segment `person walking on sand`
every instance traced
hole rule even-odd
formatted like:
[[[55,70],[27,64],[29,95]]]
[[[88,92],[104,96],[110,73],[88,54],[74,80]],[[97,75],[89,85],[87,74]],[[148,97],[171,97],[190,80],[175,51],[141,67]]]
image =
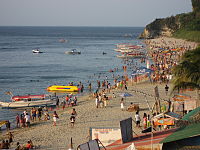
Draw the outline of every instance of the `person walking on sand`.
[[[123,112],[124,110],[124,98],[121,98],[121,103],[120,101],[121,109]]]
[[[74,127],[75,120],[77,115],[77,113],[75,109],[76,108],[73,108],[70,119],[71,125],[71,127]]]
[[[98,96],[96,96],[95,101],[96,108],[98,108],[99,105],[99,101]]]
[[[165,86],[165,90],[166,96],[168,93],[169,88],[168,85]]]
[[[8,132],[10,129],[10,123],[8,119],[6,122],[6,128]]]
[[[59,99],[57,95],[56,97],[56,106],[58,110],[59,108]]]
[[[57,119],[59,118],[57,113],[55,112],[57,111],[54,111],[53,116],[53,126],[56,126]]]
[[[26,127],[30,127],[30,116],[27,112],[25,116],[24,119],[25,117]]]
[[[135,115],[136,125],[136,127],[140,127],[140,122],[141,120],[139,115],[139,111],[137,111]]]
[[[10,131],[8,134],[8,138],[10,144],[11,142],[12,144],[14,136],[13,135]]]

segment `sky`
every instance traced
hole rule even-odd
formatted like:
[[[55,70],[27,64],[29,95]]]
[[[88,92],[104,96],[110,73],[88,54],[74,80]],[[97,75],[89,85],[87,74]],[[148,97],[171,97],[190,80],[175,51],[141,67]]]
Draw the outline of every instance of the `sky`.
[[[192,11],[191,0],[0,0],[0,26],[118,26],[139,27],[143,27],[157,18],[162,18],[178,14]]]

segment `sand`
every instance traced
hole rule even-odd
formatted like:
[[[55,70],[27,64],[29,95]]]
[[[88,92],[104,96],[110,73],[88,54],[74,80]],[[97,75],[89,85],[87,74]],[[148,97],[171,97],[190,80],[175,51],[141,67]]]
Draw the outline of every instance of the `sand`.
[[[78,114],[76,119],[75,126],[72,128],[70,125],[70,112],[72,111],[72,107],[65,108],[65,110],[57,110],[59,117],[57,122],[57,126],[53,126],[52,115],[51,120],[38,122],[32,124],[30,128],[24,128],[16,129],[12,130],[14,137],[14,141],[11,145],[12,149],[16,146],[16,142],[19,142],[21,144],[25,144],[28,140],[32,140],[34,145],[39,149],[46,149],[63,150],[68,148],[70,143],[70,138],[73,137],[73,144],[75,149],[79,144],[86,143],[89,139],[89,127],[119,127],[119,121],[131,117],[134,119],[135,112],[122,111],[120,108],[120,102],[121,98],[120,93],[127,92],[134,95],[125,99],[125,106],[128,107],[132,101],[135,104],[139,104],[140,110],[140,117],[142,118],[144,112],[150,114],[148,106],[143,94],[132,91],[135,90],[142,91],[150,95],[154,95],[154,87],[157,85],[159,90],[160,96],[163,99],[167,100],[174,95],[167,95],[166,97],[164,86],[165,88],[165,84],[153,84],[146,82],[144,83],[136,84],[132,86],[129,85],[127,91],[119,90],[113,90],[108,96],[112,97],[113,91],[116,95],[116,98],[111,98],[108,102],[108,106],[105,108],[96,108],[95,103],[95,99],[91,95],[87,95],[78,97],[78,105],[74,107]],[[146,96],[151,108],[154,105],[155,101],[154,97]],[[133,124],[133,128],[134,132],[139,133],[142,131],[140,129],[135,127],[135,124]],[[169,83],[170,90],[172,89],[172,85]],[[165,103],[163,100],[161,103]]]
[[[73,107],[76,109],[78,115],[76,119],[75,126],[72,128],[70,125],[70,114],[72,107],[66,108],[63,112],[62,109],[57,111],[59,116],[59,118],[57,122],[57,126],[53,126],[52,116],[51,120],[34,123],[32,124],[31,128],[15,129],[12,131],[14,135],[14,141],[11,147],[15,147],[17,141],[24,145],[30,138],[32,140],[35,146],[39,149],[65,149],[69,146],[71,136],[73,139],[74,147],[76,147],[80,144],[87,142],[89,139],[89,127],[119,127],[119,121],[131,117],[134,119],[135,112],[122,111],[120,108],[120,102],[121,98],[120,94],[124,92],[128,92],[134,96],[128,97],[125,100],[125,106],[128,107],[131,101],[132,102],[139,105],[141,110],[140,113],[141,119],[144,112],[150,114],[149,109],[143,94],[137,93],[132,90],[142,91],[149,94],[154,94],[154,89],[155,85],[148,83],[143,83],[132,86],[129,86],[127,91],[117,90],[111,91],[116,94],[116,98],[113,98],[108,101],[108,106],[105,108],[96,108],[95,103],[95,98],[87,95],[86,96],[78,97],[78,102],[79,102],[78,106]],[[162,99],[167,99],[170,97],[165,95],[164,84],[160,85],[159,83],[158,87]],[[148,101],[151,107],[152,107],[155,101],[153,97],[146,96]],[[133,124],[133,129],[136,133],[140,133],[141,129],[135,128],[135,124]],[[110,92],[109,96],[113,95]]]

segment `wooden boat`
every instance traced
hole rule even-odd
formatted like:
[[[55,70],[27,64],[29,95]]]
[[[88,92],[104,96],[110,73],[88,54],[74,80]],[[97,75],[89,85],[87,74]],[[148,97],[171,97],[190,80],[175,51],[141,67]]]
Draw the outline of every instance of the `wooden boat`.
[[[29,107],[44,106],[55,105],[55,100],[53,100],[49,98],[48,99],[46,95],[26,95],[22,96],[15,96],[11,97],[12,102],[0,102],[0,107],[5,108],[14,108]]]
[[[58,85],[54,85],[47,88],[48,91],[57,91],[70,92],[78,92],[78,90],[79,90],[77,86],[68,86]]]
[[[125,53],[122,55],[117,55],[118,58],[140,58],[145,57],[145,53],[141,52],[137,53],[133,52],[135,53]]]
[[[31,99],[32,100],[36,99],[35,100],[39,99],[43,99],[47,96],[44,94],[40,95],[31,95],[17,96],[13,96],[12,95],[11,100],[16,101],[27,100]]]

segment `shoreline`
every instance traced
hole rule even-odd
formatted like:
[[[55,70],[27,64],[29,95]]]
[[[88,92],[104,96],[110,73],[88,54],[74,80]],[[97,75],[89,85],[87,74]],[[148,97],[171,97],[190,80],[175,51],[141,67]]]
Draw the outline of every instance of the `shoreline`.
[[[14,135],[14,143],[10,144],[12,148],[16,147],[16,142],[19,142],[21,144],[25,144],[28,140],[32,140],[34,145],[39,149],[67,149],[70,144],[70,138],[73,138],[74,147],[77,147],[78,145],[88,141],[89,140],[88,135],[89,127],[119,127],[119,121],[131,117],[134,119],[135,112],[121,111],[120,107],[121,93],[126,92],[130,93],[134,96],[125,98],[125,105],[126,107],[130,105],[130,101],[136,104],[140,103],[139,104],[141,110],[140,113],[141,119],[144,112],[150,114],[145,98],[143,94],[135,91],[143,91],[151,95],[155,95],[154,91],[154,87],[157,85],[161,96],[163,99],[167,99],[171,96],[165,94],[164,84],[157,83],[153,84],[146,82],[142,83],[134,84],[129,83],[127,92],[126,90],[115,89],[110,92],[107,96],[112,97],[112,92],[116,93],[116,98],[109,99],[107,108],[95,108],[95,98],[91,96],[91,94],[85,92],[85,95],[78,97],[78,105],[74,107],[67,107],[64,111],[60,110],[56,110],[60,118],[58,119],[57,126],[53,126],[52,115],[51,120],[31,123],[33,125],[29,128],[18,128],[11,131]],[[74,128],[70,128],[70,121],[69,119],[72,108],[76,109],[78,116],[77,116]],[[155,102],[155,98],[148,96],[146,97],[151,107]],[[140,131],[137,127],[136,129],[134,123],[133,128],[134,132],[139,133]],[[173,84],[169,83],[170,91]],[[166,102],[162,102],[163,105]],[[6,135],[0,135],[5,136]]]

